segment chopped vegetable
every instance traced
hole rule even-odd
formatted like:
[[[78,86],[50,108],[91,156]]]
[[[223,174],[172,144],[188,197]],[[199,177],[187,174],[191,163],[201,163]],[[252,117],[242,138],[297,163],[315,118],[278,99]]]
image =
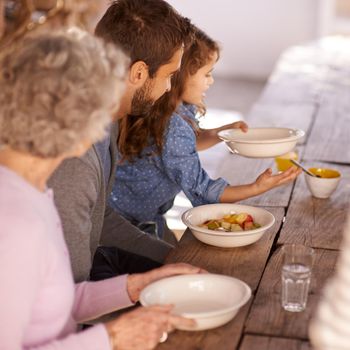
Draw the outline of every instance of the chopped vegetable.
[[[212,230],[219,231],[231,232],[246,231],[256,229],[261,227],[261,225],[254,222],[253,218],[250,214],[246,213],[230,214],[224,216],[220,219],[207,220],[199,226]]]

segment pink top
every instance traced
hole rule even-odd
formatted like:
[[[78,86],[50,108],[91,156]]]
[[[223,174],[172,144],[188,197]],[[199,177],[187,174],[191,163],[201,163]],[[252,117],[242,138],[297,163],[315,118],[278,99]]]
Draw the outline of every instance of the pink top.
[[[132,305],[126,290],[126,275],[99,282],[85,282],[74,285],[67,248],[64,239],[60,220],[53,201],[53,193],[50,189],[43,193],[39,191],[21,177],[7,168],[0,166],[0,350],[31,349],[41,350],[110,349],[110,344],[105,327],[101,324],[77,333],[77,323],[92,319],[115,310]]]

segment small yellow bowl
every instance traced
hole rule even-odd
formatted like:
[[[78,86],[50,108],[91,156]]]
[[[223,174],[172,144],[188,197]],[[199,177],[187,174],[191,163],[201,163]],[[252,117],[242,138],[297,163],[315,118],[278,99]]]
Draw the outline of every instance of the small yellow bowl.
[[[312,174],[320,176],[322,178],[330,179],[339,177],[341,176],[339,172],[335,170],[326,168],[309,168],[309,170]]]
[[[309,189],[312,195],[317,198],[328,198],[336,189],[338,185],[341,178],[341,174],[337,171],[332,169],[322,168],[309,168],[308,170],[313,174],[321,177],[316,177],[306,174],[305,175],[306,182]]]
[[[297,153],[292,151],[280,156],[276,157],[275,160],[278,171],[282,171],[282,172],[287,170],[293,166],[293,163],[289,161],[291,160],[289,159],[297,160],[298,158],[298,157]]]

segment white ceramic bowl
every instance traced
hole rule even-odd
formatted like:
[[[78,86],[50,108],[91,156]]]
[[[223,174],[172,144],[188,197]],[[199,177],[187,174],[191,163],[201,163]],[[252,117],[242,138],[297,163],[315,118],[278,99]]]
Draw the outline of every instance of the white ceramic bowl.
[[[296,145],[297,141],[305,135],[304,131],[299,129],[283,128],[278,128],[272,127],[270,128],[249,128],[247,132],[245,133],[239,129],[229,129],[221,131],[218,134],[219,138],[225,142],[231,152],[239,154],[246,157],[256,158],[275,157],[292,151]]]
[[[194,236],[199,240],[207,244],[215,246],[228,248],[248,245],[253,243],[260,239],[266,230],[274,224],[275,220],[274,216],[265,209],[251,206],[235,204],[217,203],[219,204],[211,204],[195,207],[185,212],[182,216],[183,223],[190,228]],[[199,226],[208,220],[215,219],[219,219],[233,212],[236,213],[247,213],[251,215],[256,223],[261,224],[260,228],[247,231],[229,232],[216,231],[207,229]]]
[[[310,176],[312,175],[305,174],[305,178],[307,186],[314,197],[324,199],[329,197],[336,189],[338,185],[341,178],[341,174],[336,170],[325,168],[310,168],[309,171],[316,175],[322,176],[321,178]]]
[[[178,315],[189,318],[195,319],[197,324],[195,328],[178,328],[185,330],[203,330],[218,327],[230,321],[236,315],[238,311],[249,299],[251,295],[251,289],[247,284],[238,279],[232,277],[214,274],[195,274],[191,275],[183,275],[166,278],[153,283],[144,288],[140,295],[140,301],[143,306],[149,306],[159,304],[173,304],[174,306],[172,313]]]

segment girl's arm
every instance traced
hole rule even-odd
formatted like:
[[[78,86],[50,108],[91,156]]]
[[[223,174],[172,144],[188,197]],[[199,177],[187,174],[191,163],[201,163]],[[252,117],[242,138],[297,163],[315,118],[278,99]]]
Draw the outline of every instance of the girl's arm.
[[[165,139],[163,150],[161,156],[161,161],[160,166],[164,176],[167,176],[173,183],[177,184],[191,202],[193,206],[211,203],[217,203],[223,191],[228,184],[225,180],[221,178],[213,180],[208,175],[201,165],[196,146],[196,136],[191,126],[181,117],[177,115],[173,115],[170,121],[168,130]]]
[[[248,129],[248,125],[243,121],[239,121],[234,123],[225,125],[221,127],[212,129],[201,129],[197,137],[197,151],[201,151],[209,148],[215,145],[221,141],[218,136],[217,133],[223,130],[230,129],[241,129],[245,133]]]
[[[224,203],[228,203],[235,202],[249,198],[266,192],[271,189],[295,180],[296,177],[301,173],[301,169],[293,166],[286,171],[272,176],[272,170],[268,169],[261,174],[259,176],[254,183],[245,185],[235,186],[227,186],[220,197],[220,202]]]
[[[300,174],[300,170],[294,167],[281,174],[273,175],[271,169],[268,169],[258,177],[254,183],[240,186],[231,186],[224,180],[220,178],[215,180],[211,179],[201,166],[196,147],[195,135],[191,127],[179,117],[174,116],[171,120],[162,155],[162,163],[164,171],[170,179],[179,185],[193,206],[211,203],[224,202],[228,203],[234,202],[258,195],[278,186],[294,180]]]

